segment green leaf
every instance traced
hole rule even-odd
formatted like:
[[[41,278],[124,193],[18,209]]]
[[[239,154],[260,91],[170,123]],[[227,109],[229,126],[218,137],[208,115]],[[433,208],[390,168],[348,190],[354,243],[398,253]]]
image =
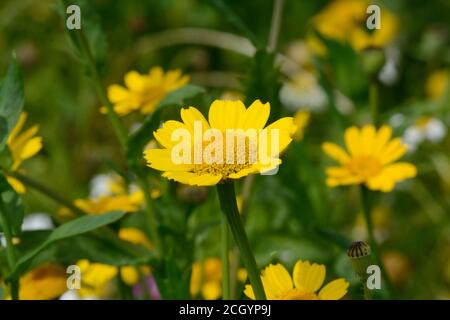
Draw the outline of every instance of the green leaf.
[[[43,242],[36,248],[20,258],[10,275],[9,278],[15,278],[19,275],[26,269],[36,256],[50,245],[57,241],[69,238],[83,234],[105,226],[118,220],[124,216],[125,212],[113,212],[105,214],[92,216],[85,216],[75,219],[60,226],[53,230],[44,242]]]
[[[22,110],[24,102],[24,91],[22,78],[15,55],[13,55],[7,71],[6,76],[1,85],[0,92],[0,151],[4,148],[8,136],[14,127]]]
[[[21,198],[8,183],[6,179],[3,175],[0,175],[0,194],[2,206],[0,209],[4,211],[5,218],[7,219],[12,232],[13,236],[18,236],[21,232],[21,226],[23,221],[24,215],[24,210]]]
[[[161,111],[167,107],[172,106],[180,106],[184,104],[186,100],[194,97],[206,91],[202,87],[190,84],[188,84],[180,88],[171,92],[163,99],[160,102],[157,106],[154,112],[148,115],[139,129],[129,137],[128,144],[128,159],[133,160],[141,157],[141,155],[145,146],[152,138],[153,132],[159,127]]]

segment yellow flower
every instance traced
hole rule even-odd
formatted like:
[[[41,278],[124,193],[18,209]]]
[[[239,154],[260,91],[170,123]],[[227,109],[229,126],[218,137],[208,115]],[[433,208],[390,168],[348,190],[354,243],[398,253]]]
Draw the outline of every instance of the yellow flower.
[[[197,261],[192,265],[192,269],[190,283],[190,292],[192,297],[196,297],[200,293],[207,300],[217,300],[222,294],[222,267],[221,260],[217,258],[206,258],[203,262]],[[245,281],[247,274],[244,268],[240,268],[237,273],[237,279],[242,282]]]
[[[124,77],[125,87],[115,84],[108,87],[108,98],[114,106],[114,109],[119,115],[124,116],[134,111],[139,111],[143,114],[148,114],[153,112],[158,103],[170,92],[179,88],[189,82],[189,77],[182,74],[180,70],[171,70],[165,73],[161,67],[152,67],[148,74],[141,74],[135,71],[128,72]]]
[[[232,179],[237,179],[255,173],[264,173],[276,168],[282,161],[277,157],[289,144],[296,129],[291,117],[282,118],[264,128],[269,117],[270,109],[270,103],[263,104],[258,99],[247,109],[241,101],[231,101],[215,100],[210,107],[208,120],[195,108],[180,109],[183,122],[175,121],[166,121],[161,128],[154,133],[154,138],[165,148],[146,150],[144,154],[150,168],[162,171],[164,177],[189,185],[208,186]],[[182,157],[188,160],[180,162],[175,160],[174,155],[179,156],[180,142],[172,140],[180,132],[188,133],[187,150],[182,152]],[[228,133],[232,132],[232,138],[227,139]],[[269,151],[261,151],[264,145]],[[244,141],[239,149],[239,140]],[[210,134],[209,139],[204,137]],[[278,139],[272,138],[275,134]],[[258,133],[254,135],[247,132]],[[234,143],[237,137],[238,143]]]
[[[314,263],[312,264],[308,261],[298,260],[294,267],[292,278],[286,268],[280,264],[275,265],[271,264],[261,272],[261,278],[266,295],[268,300],[336,300],[340,299],[346,294],[349,284],[346,280],[342,278],[332,281],[326,285],[317,293],[324,283],[326,271],[325,266]],[[251,285],[246,285],[244,292],[247,297],[254,300],[255,298]]]
[[[19,298],[23,300],[50,300],[55,299],[62,295],[67,289],[66,281],[67,277],[64,267],[54,264],[44,264],[32,270],[20,278],[20,285]]]
[[[415,166],[409,163],[401,162],[393,163],[405,154],[407,150],[406,146],[402,142],[400,138],[391,139],[392,133],[392,128],[386,125],[383,126],[377,131],[373,125],[367,125],[360,129],[354,126],[345,130],[345,141],[348,151],[348,153],[336,144],[327,142],[322,145],[324,152],[339,163],[340,167],[330,167],[326,169],[327,179],[326,184],[331,187],[342,185],[363,184],[372,190],[378,190],[384,192],[392,191],[396,183],[409,178],[413,178],[417,174],[417,170]]]
[[[294,135],[294,139],[297,141],[301,141],[303,139],[304,135],[305,128],[308,126],[310,119],[310,113],[305,111],[299,111],[295,113],[294,118],[294,123],[297,127],[297,129]]]
[[[365,0],[337,0],[332,2],[313,18],[313,27],[321,34],[325,37],[333,39],[342,42],[348,42],[355,50],[360,51],[369,48],[381,48],[386,46],[391,43],[397,33],[398,25],[397,19],[392,13],[385,9],[381,8],[381,29],[369,30],[366,25],[366,21],[368,17],[366,11],[370,3]],[[321,42],[314,36],[308,41],[312,49],[321,54],[325,53],[325,48]]]
[[[42,138],[36,135],[40,126],[36,125],[22,132],[21,133],[27,118],[27,114],[23,111],[19,117],[17,124],[11,132],[7,141],[7,145],[12,157],[12,164],[10,168],[11,171],[17,171],[24,160],[31,158],[41,150],[42,146]],[[18,180],[7,175],[7,181],[14,189],[18,193],[22,194],[26,192],[25,186]]]
[[[87,298],[102,298],[107,296],[110,291],[110,281],[117,276],[118,268],[113,266],[108,265],[99,263],[92,263],[85,259],[77,261],[77,265],[80,269],[81,275],[81,286],[78,292],[80,297]]]
[[[124,195],[120,195],[118,196],[107,196],[101,197],[97,199],[78,199],[74,202],[77,207],[89,214],[96,215],[102,214],[114,211],[134,212],[139,210],[141,206],[141,199],[132,196]]]
[[[443,69],[445,70],[439,70],[432,73],[428,78],[426,84],[426,92],[427,96],[431,99],[436,100],[442,97],[444,94],[448,86],[448,82],[449,76],[448,70]]]

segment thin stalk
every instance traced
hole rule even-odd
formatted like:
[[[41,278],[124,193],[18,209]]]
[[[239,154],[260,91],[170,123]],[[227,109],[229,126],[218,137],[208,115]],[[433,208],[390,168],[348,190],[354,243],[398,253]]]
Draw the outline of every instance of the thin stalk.
[[[6,242],[7,260],[10,270],[14,270],[16,263],[16,255],[15,248],[13,242],[13,238],[12,234],[11,227],[5,213],[3,200],[0,196],[0,224],[1,224]],[[11,296],[13,300],[19,300],[19,283],[18,279],[13,279],[10,283]]]
[[[272,16],[271,25],[268,43],[268,50],[269,52],[273,52],[276,50],[280,31],[284,5],[284,0],[274,0],[274,4]]]
[[[93,82],[98,95],[102,103],[106,107],[108,118],[112,125],[116,135],[123,149],[126,150],[127,142],[127,136],[124,128],[118,116],[115,112],[112,104],[109,100],[105,89],[103,85],[93,56],[88,42],[84,33],[81,29],[79,30],[73,30],[79,43],[82,53],[86,59],[86,61],[90,70],[91,78]]]
[[[73,202],[56,192],[40,182],[35,180],[34,179],[16,172],[7,171],[2,169],[5,174],[14,178],[15,178],[24,184],[33,188],[45,195],[49,198],[69,209],[77,216],[82,216],[86,214],[85,212],[73,204]]]
[[[217,189],[219,197],[221,209],[226,217],[235,241],[240,251],[242,259],[247,270],[248,276],[256,299],[265,301],[266,297],[260,277],[255,258],[251,250],[247,236],[240,217],[236,201],[236,195],[233,183],[225,183],[223,184],[218,184]]]
[[[378,85],[376,79],[372,79],[370,80],[369,89],[369,101],[371,112],[372,121],[374,125],[377,125],[378,121],[379,107],[379,92]]]
[[[231,300],[230,283],[230,277],[229,242],[229,230],[225,215],[221,214],[221,248],[222,270],[222,300]]]
[[[381,256],[380,250],[376,241],[373,230],[373,225],[371,213],[371,207],[369,199],[369,190],[363,186],[360,188],[361,200],[361,205],[363,213],[366,223],[369,240],[369,242],[375,262],[380,268],[386,287],[386,292],[389,297],[392,295],[392,286],[389,278],[386,272]]]
[[[151,191],[146,180],[143,178],[138,178],[138,182],[144,194],[145,200],[145,213],[146,219],[150,229],[155,248],[155,253],[159,258],[163,252],[163,243],[158,229],[158,225],[157,220],[155,215],[155,211],[153,203],[153,199],[151,197]]]

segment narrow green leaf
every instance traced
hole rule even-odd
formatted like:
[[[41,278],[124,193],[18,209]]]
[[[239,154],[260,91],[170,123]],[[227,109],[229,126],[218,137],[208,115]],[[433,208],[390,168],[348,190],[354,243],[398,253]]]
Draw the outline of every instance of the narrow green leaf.
[[[123,217],[126,213],[122,212],[112,212],[106,214],[91,216],[85,216],[75,219],[60,226],[53,230],[44,242],[35,249],[21,257],[17,263],[15,268],[8,277],[10,278],[14,278],[21,274],[24,271],[37,255],[54,242],[76,236],[89,232],[107,225],[116,221]]]
[[[8,136],[14,127],[20,115],[24,102],[24,91],[22,78],[18,64],[14,54],[13,55],[7,71],[6,76],[3,81],[0,90],[0,117],[3,119],[0,123],[0,151],[4,148]],[[5,131],[4,126],[6,125],[6,134],[4,134]]]
[[[128,159],[135,159],[140,157],[146,144],[152,139],[152,135],[159,125],[161,111],[165,108],[171,106],[180,106],[184,104],[187,99],[190,99],[206,91],[202,87],[190,84],[188,84],[168,94],[157,106],[154,112],[148,115],[139,129],[129,137],[128,144]]]
[[[3,206],[0,210],[4,210],[5,216],[11,228],[13,236],[18,236],[21,232],[21,226],[23,221],[24,215],[24,210],[21,198],[8,183],[6,179],[3,175],[0,175],[0,196],[2,200]]]

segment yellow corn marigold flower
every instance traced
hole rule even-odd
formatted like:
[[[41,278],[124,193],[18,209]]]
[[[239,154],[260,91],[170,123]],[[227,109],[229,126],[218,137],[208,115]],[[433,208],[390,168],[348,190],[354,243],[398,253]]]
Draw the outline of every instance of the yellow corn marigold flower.
[[[396,183],[406,179],[415,177],[417,173],[416,167],[410,163],[402,162],[393,163],[406,153],[407,147],[402,142],[400,138],[395,138],[391,140],[392,132],[392,128],[386,125],[383,126],[377,131],[373,125],[367,125],[362,128],[352,127],[345,130],[345,141],[348,151],[343,150],[341,147],[333,143],[326,142],[322,146],[325,153],[340,164],[340,166],[330,167],[326,170],[327,178],[326,182],[328,186],[333,187],[341,185],[363,184],[370,189],[385,192],[392,191]]]
[[[294,267],[292,277],[284,266],[280,264],[275,265],[271,264],[261,272],[261,278],[266,295],[268,300],[339,300],[346,294],[349,284],[345,279],[341,278],[330,282],[321,289],[325,279],[326,270],[325,266],[314,263],[312,264],[308,261],[298,260]],[[251,285],[246,285],[244,294],[251,299],[256,300]]]
[[[114,106],[115,112],[122,116],[124,116],[134,111],[139,111],[143,114],[148,114],[153,112],[158,103],[170,92],[175,90],[188,83],[190,78],[186,75],[182,75],[181,70],[170,70],[165,73],[161,67],[152,67],[148,74],[141,74],[135,71],[128,72],[124,77],[125,87],[117,84],[114,84],[108,87],[108,98]]]
[[[154,137],[163,148],[146,150],[144,155],[149,167],[157,170],[164,171],[163,177],[185,184],[201,186],[211,186],[224,181],[238,179],[253,173],[265,173],[278,167],[281,162],[278,156],[289,145],[296,130],[292,117],[286,117],[278,120],[266,127],[265,126],[270,114],[270,104],[257,100],[247,109],[241,101],[233,101],[215,100],[210,107],[207,121],[200,111],[193,107],[181,110],[181,118],[183,122],[170,120],[165,122],[161,128],[154,132]]]
[[[206,258],[203,262],[197,261],[192,265],[192,269],[190,283],[190,292],[192,297],[196,297],[200,294],[207,300],[216,300],[220,298],[222,294],[222,263],[220,259],[216,258]],[[245,281],[247,274],[244,268],[240,268],[237,272],[237,279],[242,282]]]
[[[368,17],[367,9],[371,2],[364,0],[337,0],[331,2],[317,15],[312,19],[313,27],[321,34],[326,37],[342,42],[348,42],[355,50],[360,51],[369,48],[382,48],[390,44],[397,34],[398,25],[397,18],[388,10],[381,8],[381,29],[369,30],[366,25],[366,21]],[[309,41],[311,48],[319,54],[324,54],[326,49],[317,37],[313,36]]]
[[[67,286],[66,282],[67,276],[65,269],[59,265],[49,263],[40,266],[30,271],[20,278],[20,283],[19,298],[22,300],[50,300],[55,299],[62,295],[67,290]]]
[[[24,160],[31,158],[39,152],[42,148],[42,138],[36,135],[39,129],[39,125],[35,125],[25,131],[21,132],[25,124],[27,117],[27,113],[22,112],[19,117],[18,121],[8,138],[7,145],[12,157],[12,163],[10,169],[12,171],[17,171]],[[10,176],[6,176],[8,182],[14,189],[18,193],[22,194],[26,192],[25,186],[18,180]]]
[[[81,275],[81,286],[78,292],[81,298],[102,298],[108,296],[108,295],[112,289],[110,283],[117,275],[118,271],[117,267],[99,263],[92,263],[85,259],[77,261],[77,265],[80,269]]]

